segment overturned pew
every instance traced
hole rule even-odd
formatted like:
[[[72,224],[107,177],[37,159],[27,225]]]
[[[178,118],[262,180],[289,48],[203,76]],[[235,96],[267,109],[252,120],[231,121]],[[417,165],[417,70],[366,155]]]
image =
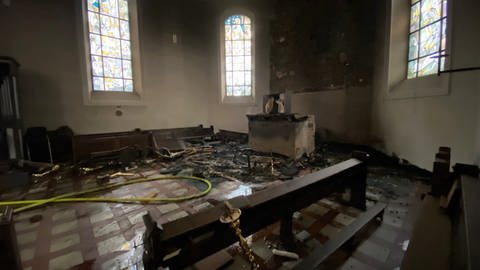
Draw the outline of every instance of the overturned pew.
[[[367,169],[365,163],[357,159],[351,159],[316,172],[261,191],[248,196],[241,196],[228,200],[227,205],[233,208],[241,210],[240,229],[244,235],[250,235],[280,220],[280,237],[285,243],[293,239],[292,226],[292,216],[294,212],[304,208],[315,202],[336,192],[350,191],[350,198],[346,203],[362,210],[366,210],[366,179]],[[157,224],[155,216],[149,213],[143,217],[146,227],[144,238],[144,251],[143,258],[145,270],[156,269],[162,267],[172,269],[182,269],[238,241],[238,238],[228,224],[220,222],[219,218],[225,215],[226,209],[222,204],[193,215],[164,224]],[[340,238],[323,254],[329,254],[350,238],[370,220],[382,215],[385,205],[366,212],[370,215],[365,215],[356,223]],[[310,260],[308,265],[321,263],[317,260]]]

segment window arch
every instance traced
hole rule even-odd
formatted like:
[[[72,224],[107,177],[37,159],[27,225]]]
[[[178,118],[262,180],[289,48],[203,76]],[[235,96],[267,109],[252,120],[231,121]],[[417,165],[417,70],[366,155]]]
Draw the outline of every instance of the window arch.
[[[222,91],[223,101],[230,99],[231,100],[240,97],[254,97],[254,52],[253,25],[252,18],[244,14],[235,14],[224,17],[222,33]]]

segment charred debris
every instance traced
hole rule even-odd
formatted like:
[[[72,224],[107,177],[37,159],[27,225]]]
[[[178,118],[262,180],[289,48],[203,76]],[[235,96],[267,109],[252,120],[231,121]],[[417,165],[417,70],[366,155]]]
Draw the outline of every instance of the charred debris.
[[[303,156],[295,160],[279,154],[258,152],[248,148],[248,134],[222,130],[218,132],[205,135],[182,138],[159,139],[152,135],[150,145],[132,144],[115,149],[88,153],[89,157],[74,163],[70,161],[55,164],[42,162],[20,161],[13,161],[8,164],[3,164],[1,168],[3,173],[31,175],[31,181],[23,181],[21,185],[36,184],[45,181],[55,181],[58,185],[67,178],[75,178],[94,174],[99,184],[106,183],[112,178],[123,176],[129,177],[140,171],[152,168],[165,175],[175,175],[180,174],[211,179],[214,184],[221,181],[238,181],[250,185],[254,190],[265,188],[262,184],[278,180],[288,181],[296,177],[310,173],[332,165],[352,157],[352,153],[361,152],[369,156],[367,163],[369,168],[368,180],[371,193],[381,193],[390,199],[400,195],[396,193],[397,187],[405,184],[411,180],[428,181],[430,173],[413,166],[404,161],[384,154],[369,147],[365,146],[323,141],[317,138],[315,150],[312,154]],[[368,196],[376,200],[377,195]]]

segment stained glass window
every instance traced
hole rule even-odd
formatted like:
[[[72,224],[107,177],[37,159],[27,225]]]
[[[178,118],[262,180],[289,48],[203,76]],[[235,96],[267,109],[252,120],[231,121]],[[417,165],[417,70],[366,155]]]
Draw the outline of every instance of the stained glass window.
[[[444,69],[446,49],[447,4],[447,0],[411,0],[410,26],[408,62],[407,78],[413,78],[434,74]]]
[[[88,36],[90,52],[89,58],[90,62],[92,89],[95,91],[116,91],[133,92],[132,62],[128,0],[85,0],[87,5],[88,31]]]
[[[252,78],[253,74],[252,63],[252,22],[249,17],[242,15],[232,15],[224,21],[225,38],[224,43],[225,87],[224,91],[226,96],[252,96]]]

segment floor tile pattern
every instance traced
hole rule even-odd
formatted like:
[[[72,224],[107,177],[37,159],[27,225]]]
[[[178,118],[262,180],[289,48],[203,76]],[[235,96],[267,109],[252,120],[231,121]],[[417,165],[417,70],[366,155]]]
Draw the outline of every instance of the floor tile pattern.
[[[75,268],[80,269],[141,269],[142,239],[144,228],[142,216],[149,211],[159,218],[161,223],[169,222],[206,209],[221,201],[241,195],[248,195],[255,191],[251,187],[240,182],[212,179],[215,188],[205,197],[180,203],[158,204],[130,204],[100,203],[58,204],[21,213],[15,216],[15,225],[22,263],[26,270],[50,269],[55,270]],[[388,203],[383,222],[376,225],[357,240],[355,245],[340,249],[318,269],[393,269],[399,266],[404,253],[404,247],[408,242],[421,191],[418,184],[404,184],[405,195],[394,198],[387,198],[378,194],[375,190],[369,190],[369,206],[379,201]],[[331,198],[321,200],[294,214],[294,233],[298,248],[294,251],[303,257],[355,220],[361,210],[341,205]],[[102,195],[114,197],[138,197],[153,196],[172,197],[189,195],[197,192],[197,187],[188,181],[174,180],[164,180],[123,187]],[[264,269],[291,269],[297,262],[274,255],[271,251],[272,246],[278,244],[278,224],[274,224],[250,237],[251,246]],[[36,184],[26,191],[14,191],[0,195],[2,200],[7,200],[17,197],[28,199],[43,198],[97,186],[96,178],[92,175],[73,181],[68,180],[55,184],[49,182]],[[238,246],[228,248],[230,254],[237,259],[229,268],[247,263],[238,252]],[[155,177],[159,175],[159,170],[151,169],[139,169],[139,175],[146,177]],[[121,182],[127,179],[119,176],[110,182]],[[272,182],[260,188],[270,185],[275,185],[280,182]]]

